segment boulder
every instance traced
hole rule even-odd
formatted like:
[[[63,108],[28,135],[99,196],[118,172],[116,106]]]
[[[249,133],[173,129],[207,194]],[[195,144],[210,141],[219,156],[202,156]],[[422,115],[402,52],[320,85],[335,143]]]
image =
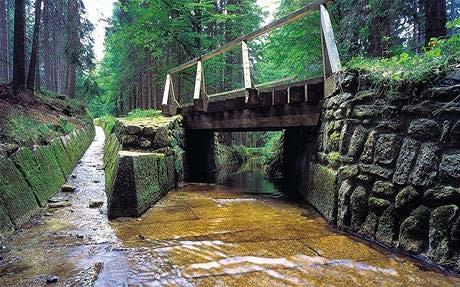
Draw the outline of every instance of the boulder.
[[[364,145],[363,152],[362,152],[360,160],[365,163],[372,163],[374,158],[374,151],[378,136],[378,132],[374,130],[370,132]]]
[[[402,223],[400,227],[399,240],[399,247],[405,251],[414,254],[419,254],[425,251],[427,247],[428,243],[429,224],[430,216],[430,211],[427,207],[421,206],[413,211],[410,216],[405,219]]]
[[[338,176],[340,180],[344,180],[355,177],[356,176],[359,174],[359,170],[357,165],[345,165],[347,166],[343,166],[338,169]]]
[[[419,143],[412,139],[409,138],[405,139],[397,160],[395,172],[393,178],[393,182],[400,185],[404,185],[408,183],[408,180],[419,149]]]
[[[409,136],[414,139],[421,141],[439,141],[440,137],[442,131],[440,125],[435,121],[428,119],[414,119],[410,124],[408,132]]]
[[[374,213],[379,215],[392,203],[388,200],[374,197],[370,197],[368,201],[369,209]]]
[[[362,172],[377,176],[385,179],[389,179],[393,174],[393,170],[376,165],[368,164],[359,164],[359,167]]]
[[[309,169],[308,184],[309,188],[306,197],[309,203],[313,206],[325,217],[328,222],[335,222],[337,214],[337,202],[338,198],[336,184],[337,172],[330,168],[317,164],[311,163]]]
[[[439,206],[454,203],[460,204],[460,188],[456,188],[449,186],[436,186],[436,187],[429,189],[424,193],[423,198],[424,202],[429,206]]]

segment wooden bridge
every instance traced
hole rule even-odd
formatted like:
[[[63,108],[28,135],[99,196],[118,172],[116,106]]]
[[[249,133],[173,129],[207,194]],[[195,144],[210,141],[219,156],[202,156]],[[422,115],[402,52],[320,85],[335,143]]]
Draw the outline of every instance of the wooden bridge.
[[[199,130],[229,131],[262,130],[282,129],[290,127],[309,126],[316,126],[319,120],[323,100],[335,87],[335,74],[341,70],[341,64],[328,11],[325,5],[330,1],[325,0],[310,4],[281,19],[275,21],[257,30],[236,39],[207,54],[192,60],[168,71],[164,93],[162,110],[164,115],[170,115],[181,114],[184,118],[185,128]],[[290,79],[284,79],[258,85],[254,85],[251,78],[251,74],[248,42],[268,32],[294,22],[318,10],[320,11],[320,20],[323,62],[324,73],[323,77],[294,82]],[[244,88],[237,90],[211,95],[205,94],[203,62],[217,56],[227,52],[240,45],[242,49],[244,84]],[[173,77],[178,73],[196,65],[196,77],[194,88],[193,102],[182,104],[178,103],[174,94]]]

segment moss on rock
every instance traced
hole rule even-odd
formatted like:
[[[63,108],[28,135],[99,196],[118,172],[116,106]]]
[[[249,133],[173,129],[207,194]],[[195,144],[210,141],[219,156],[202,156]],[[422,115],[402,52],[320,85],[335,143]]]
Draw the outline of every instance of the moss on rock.
[[[309,181],[307,193],[307,200],[330,222],[335,222],[337,214],[337,209],[336,211],[338,197],[336,189],[336,184],[337,172],[334,170],[323,166],[318,164],[311,164],[309,171]]]

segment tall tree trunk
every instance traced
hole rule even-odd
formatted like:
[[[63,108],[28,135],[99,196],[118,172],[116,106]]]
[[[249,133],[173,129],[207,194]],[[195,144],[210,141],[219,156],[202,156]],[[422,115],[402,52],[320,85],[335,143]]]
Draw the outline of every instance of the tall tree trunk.
[[[79,24],[79,5],[78,1],[74,0],[69,0],[69,21],[70,25],[69,38],[69,49],[70,54],[68,55],[69,61],[67,72],[67,95],[72,98],[76,97],[75,96],[76,86],[76,74],[77,66],[79,55],[79,40],[78,36]]]
[[[50,60],[50,54],[51,50],[50,41],[50,7],[48,0],[44,0],[43,19],[43,37],[42,50],[44,51],[43,56],[44,85],[45,89],[51,90],[51,72],[52,68]]]
[[[25,5],[24,0],[15,0],[14,25],[14,47],[13,66],[13,90],[17,91],[16,90],[25,88],[25,20],[24,22]]]
[[[36,73],[40,71],[37,68],[39,45],[40,24],[41,20],[41,8],[42,0],[35,0],[35,19],[33,36],[33,40],[31,53],[31,57],[28,74],[27,81],[27,89],[31,90],[35,88],[35,83]]]
[[[450,19],[453,20],[457,18],[457,13],[456,0],[451,0],[450,7],[451,12],[450,15]]]
[[[446,36],[447,32],[446,27],[447,18],[446,13],[446,0],[425,0],[425,40],[428,44],[432,38],[434,38]]]
[[[7,16],[7,11],[6,4],[5,0],[0,0],[0,82],[5,82],[5,83],[9,81],[9,77],[8,56],[8,39]]]

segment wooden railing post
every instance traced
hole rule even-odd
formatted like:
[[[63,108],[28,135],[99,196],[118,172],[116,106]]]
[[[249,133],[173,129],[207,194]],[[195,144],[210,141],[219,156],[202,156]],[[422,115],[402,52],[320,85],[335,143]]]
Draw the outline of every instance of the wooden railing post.
[[[162,102],[162,113],[165,115],[173,115],[177,112],[177,107],[173,101],[171,101],[170,95],[172,84],[172,78],[171,74],[168,73],[166,79],[164,92]]]
[[[197,62],[196,76],[194,94],[193,100],[194,102],[194,107],[195,111],[206,111],[207,109],[207,98],[201,96],[204,89],[204,80],[203,65],[201,60]]]
[[[323,63],[325,86],[325,97],[327,97],[335,90],[336,86],[336,81],[335,76],[342,68],[337,46],[335,39],[331,21],[329,13],[324,5],[320,5],[321,31],[321,35],[323,55]]]
[[[244,84],[245,88],[251,88],[253,87],[251,79],[250,64],[249,53],[249,49],[246,41],[242,41],[242,54],[243,62],[244,80]]]

